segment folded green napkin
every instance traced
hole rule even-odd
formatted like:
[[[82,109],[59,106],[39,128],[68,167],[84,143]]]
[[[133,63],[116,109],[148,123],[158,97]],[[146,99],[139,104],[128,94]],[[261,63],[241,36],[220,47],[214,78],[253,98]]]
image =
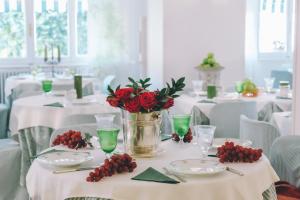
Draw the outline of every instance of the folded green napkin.
[[[163,174],[151,167],[145,170],[145,171],[134,177],[131,179],[133,180],[148,181],[157,182],[171,184],[175,184],[179,183],[179,182]]]
[[[286,99],[291,100],[292,98],[291,97],[277,96],[275,97],[278,99]]]
[[[33,159],[45,154],[56,152],[66,152],[66,150],[51,149],[44,151],[36,155],[31,157]]]
[[[64,107],[63,104],[62,104],[58,102],[54,102],[56,103],[47,104],[43,106],[57,107]]]
[[[171,139],[173,137],[170,135],[161,135],[161,141],[165,141]]]
[[[203,100],[198,101],[198,103],[212,103],[217,104],[215,101],[203,99]]]

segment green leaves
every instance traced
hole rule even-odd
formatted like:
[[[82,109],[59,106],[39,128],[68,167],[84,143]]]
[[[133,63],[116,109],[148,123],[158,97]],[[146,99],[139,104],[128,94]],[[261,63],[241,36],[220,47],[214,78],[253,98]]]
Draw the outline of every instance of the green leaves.
[[[141,89],[145,90],[150,86],[152,85],[148,82],[152,79],[148,78],[144,79],[146,80],[141,79],[138,81],[136,81],[130,77],[127,79],[129,80],[131,84],[126,85],[127,87],[131,87],[134,88],[135,92],[136,90],[137,92],[138,88],[143,88]]]
[[[184,80],[185,82],[185,77],[183,77],[181,78],[176,81],[172,78],[172,85],[170,86],[171,85],[167,83],[167,87],[166,91],[168,91],[167,95],[173,98],[176,98],[180,96],[178,95],[176,95],[176,93],[183,90],[185,86]],[[163,91],[164,91],[164,89],[160,90]]]

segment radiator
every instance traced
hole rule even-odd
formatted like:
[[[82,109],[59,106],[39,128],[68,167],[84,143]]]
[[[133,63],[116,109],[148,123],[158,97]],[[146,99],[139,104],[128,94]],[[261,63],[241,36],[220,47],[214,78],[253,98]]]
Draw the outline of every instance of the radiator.
[[[10,76],[12,76],[25,73],[29,73],[29,69],[27,68],[9,68],[1,69],[0,67],[0,103],[5,103],[5,83],[6,79]]]

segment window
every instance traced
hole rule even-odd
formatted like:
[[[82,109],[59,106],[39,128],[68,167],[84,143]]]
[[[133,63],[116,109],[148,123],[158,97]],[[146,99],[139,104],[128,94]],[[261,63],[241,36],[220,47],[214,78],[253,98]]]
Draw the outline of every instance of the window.
[[[0,4],[0,58],[18,58],[26,56],[25,37],[25,21],[24,2],[20,0],[16,1],[3,0]]]
[[[62,59],[62,63],[66,63],[83,61],[88,52],[87,32],[88,4],[88,0],[4,0],[0,0],[0,62],[3,63],[10,61],[9,63],[16,63],[21,62],[21,57],[24,64],[24,58],[28,63],[39,64],[44,64],[45,48],[47,47],[48,56],[52,54],[52,48],[55,56],[56,56],[59,48]]]
[[[291,25],[293,9],[292,8],[292,0],[260,0],[259,27],[258,35],[259,39],[258,48],[259,55],[263,57],[277,55],[275,56],[288,57],[291,53],[291,48],[292,40],[291,42],[292,34]]]

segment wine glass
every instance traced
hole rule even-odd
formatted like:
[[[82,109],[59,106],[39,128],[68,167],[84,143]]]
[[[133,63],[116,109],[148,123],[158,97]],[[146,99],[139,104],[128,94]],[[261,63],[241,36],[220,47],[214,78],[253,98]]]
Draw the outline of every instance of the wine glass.
[[[239,95],[240,98],[242,91],[243,93],[243,82],[239,81],[238,80],[235,84],[235,90]]]
[[[42,80],[42,89],[45,93],[46,94],[50,94],[50,93],[52,90],[52,80]]]
[[[183,144],[183,139],[184,137],[187,133],[189,129],[190,125],[190,123],[191,115],[173,115],[172,120],[173,124],[173,128],[175,132],[179,137],[180,139],[180,143]]]
[[[194,131],[196,136],[197,144],[200,148],[202,157],[203,159],[207,157],[208,152],[212,145],[213,140],[216,127],[215,126],[207,125],[197,125],[193,127],[193,131]]]
[[[97,123],[97,133],[99,140],[100,146],[102,150],[105,154],[108,159],[113,153],[116,148],[118,140],[118,135],[120,131],[120,127],[114,123],[114,121],[115,115],[111,114],[97,114],[99,115],[95,115],[95,116]]]
[[[267,93],[271,93],[272,91],[275,79],[273,78],[264,78],[265,85],[265,89]]]
[[[200,96],[201,93],[203,88],[202,89],[203,85],[203,81],[201,80],[193,80],[192,83],[193,87],[193,91],[196,95],[196,97]]]

